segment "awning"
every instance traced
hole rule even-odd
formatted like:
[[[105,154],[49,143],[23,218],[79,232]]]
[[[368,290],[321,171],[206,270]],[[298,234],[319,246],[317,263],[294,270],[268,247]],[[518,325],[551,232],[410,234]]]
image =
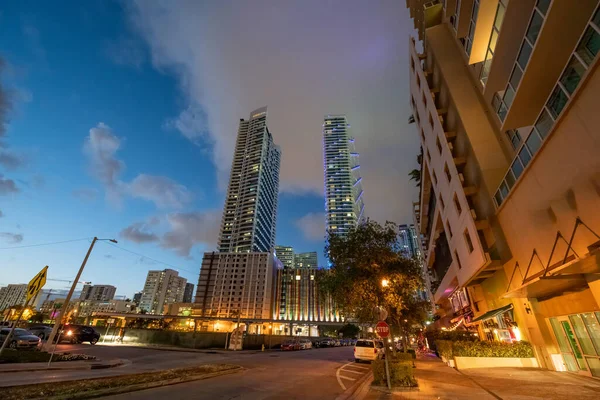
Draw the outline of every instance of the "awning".
[[[493,318],[505,312],[513,309],[513,304],[510,304],[503,307],[493,310],[489,311],[478,317],[471,320],[471,323],[482,321]]]

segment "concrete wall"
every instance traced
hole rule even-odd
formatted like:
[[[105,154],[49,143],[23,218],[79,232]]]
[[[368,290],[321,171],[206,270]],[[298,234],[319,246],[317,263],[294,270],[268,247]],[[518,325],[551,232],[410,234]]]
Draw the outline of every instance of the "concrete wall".
[[[217,348],[224,349],[226,338],[228,334],[224,332],[186,332],[150,329],[126,329],[123,344],[138,344],[161,345],[200,349]],[[245,335],[243,345],[243,349],[260,349],[263,343],[268,350],[269,347],[274,348],[278,347],[283,341],[295,338],[291,336],[269,335]],[[118,337],[120,328],[110,328],[106,337],[106,342],[111,342]],[[98,329],[102,335],[101,342],[104,338],[105,331]]]

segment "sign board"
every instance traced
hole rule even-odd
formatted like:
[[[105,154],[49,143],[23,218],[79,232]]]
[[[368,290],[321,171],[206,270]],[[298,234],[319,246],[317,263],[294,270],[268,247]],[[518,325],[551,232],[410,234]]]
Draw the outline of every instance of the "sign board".
[[[45,266],[29,283],[27,289],[26,301],[29,302],[30,299],[36,296],[41,289],[46,283],[47,272],[48,266]]]
[[[230,337],[229,348],[231,350],[242,350],[243,344],[243,331],[240,326],[232,332]]]
[[[379,321],[376,326],[375,330],[378,336],[382,338],[386,338],[388,337],[390,333],[390,329],[388,324],[384,321]]]
[[[115,321],[115,319],[113,318],[108,318],[107,320],[107,324],[113,324]]]

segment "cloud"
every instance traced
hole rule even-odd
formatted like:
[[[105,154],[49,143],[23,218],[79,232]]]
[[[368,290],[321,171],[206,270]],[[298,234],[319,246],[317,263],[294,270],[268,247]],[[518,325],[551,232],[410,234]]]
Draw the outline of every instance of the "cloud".
[[[216,246],[220,224],[221,212],[213,211],[207,212],[173,213],[167,216],[167,220],[170,226],[170,230],[164,235],[161,241],[161,247],[174,251],[181,256],[189,257],[192,247],[198,244],[203,244],[207,246]]]
[[[128,191],[131,196],[151,201],[159,208],[181,208],[185,204],[190,202],[192,198],[190,191],[184,186],[166,177],[158,176],[152,176],[144,174],[139,174],[128,186]]]
[[[159,241],[159,237],[155,234],[151,232],[146,232],[146,224],[142,223],[136,223],[128,227],[127,227],[120,232],[120,236],[125,239],[131,241],[135,243],[147,243]]]
[[[25,160],[23,156],[7,150],[0,148],[0,164],[8,170],[14,170],[20,167],[25,164]]]
[[[89,135],[84,141],[84,153],[89,157],[91,173],[104,185],[108,200],[116,204],[120,204],[123,196],[127,195],[135,198],[139,198],[153,202],[158,208],[180,208],[191,201],[192,197],[191,192],[184,186],[166,177],[140,174],[130,182],[120,181],[120,175],[125,169],[125,163],[117,157],[117,153],[121,147],[123,141],[114,134],[109,126],[101,122],[89,131]],[[77,194],[85,196],[91,194],[78,192]]]
[[[4,178],[2,174],[0,174],[0,195],[7,195],[11,193],[16,193],[20,191],[17,187],[13,179]]]
[[[98,195],[99,194],[97,189],[93,188],[80,188],[72,191],[72,194],[74,197],[84,201],[92,201],[96,199]]]
[[[295,221],[295,225],[300,229],[304,236],[307,240],[316,241],[323,241],[325,236],[325,220],[326,218],[325,213],[310,213],[305,215],[299,219]]]
[[[106,254],[105,253],[104,258],[109,259],[114,259],[112,260],[116,259],[116,257],[110,254]]]
[[[265,105],[269,106],[268,123],[276,144],[282,147],[280,191],[294,194],[307,193],[323,195],[322,117],[329,113],[347,113],[360,154],[367,215],[376,220],[412,221],[411,202],[419,193],[408,181],[408,172],[416,166],[419,138],[415,128],[406,123],[410,114],[409,97],[408,36],[414,32],[405,4],[398,1],[372,2],[361,0],[305,0],[301,2],[275,2],[267,0],[237,2],[235,7],[226,7],[217,2],[155,2],[136,0],[127,7],[133,26],[149,46],[153,64],[157,69],[174,75],[178,80],[186,103],[180,115],[166,125],[174,126],[189,140],[210,146],[220,188],[226,188],[240,118],[247,118],[252,110]]]
[[[165,215],[166,229],[162,235],[152,231],[148,228],[152,227],[156,230],[159,228],[160,218],[153,217],[144,222],[138,222],[131,225],[121,231],[120,236],[125,239],[137,243],[147,243],[158,242],[162,248],[174,251],[177,254],[184,257],[190,257],[190,253],[193,247],[197,245],[204,245],[210,247],[214,247],[217,242],[221,212],[214,210],[199,212],[172,213]]]
[[[13,244],[21,243],[23,240],[23,235],[21,234],[17,234],[6,232],[0,232],[0,238],[4,238],[8,243]]]
[[[140,69],[146,58],[144,49],[142,48],[142,44],[132,38],[119,37],[119,39],[106,42],[104,48],[105,53],[110,60],[117,65],[129,66]]]

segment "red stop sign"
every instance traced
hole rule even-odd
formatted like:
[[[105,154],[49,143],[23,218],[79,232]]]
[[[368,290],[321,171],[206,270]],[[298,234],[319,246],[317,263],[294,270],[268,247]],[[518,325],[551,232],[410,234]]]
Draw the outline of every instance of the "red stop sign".
[[[378,336],[382,338],[385,338],[389,336],[390,330],[389,325],[384,321],[379,321],[376,326],[375,330]]]

